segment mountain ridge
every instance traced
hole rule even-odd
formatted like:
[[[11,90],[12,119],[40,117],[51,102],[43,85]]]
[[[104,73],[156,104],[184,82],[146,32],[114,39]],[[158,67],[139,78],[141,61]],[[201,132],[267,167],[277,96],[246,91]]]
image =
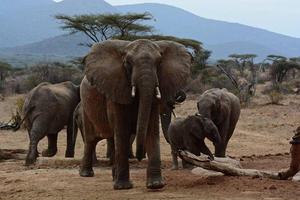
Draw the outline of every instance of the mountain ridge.
[[[40,16],[36,13],[32,16],[39,16],[36,23],[32,22],[26,25],[33,30],[38,30],[28,39],[27,34],[23,34],[26,41],[31,42],[28,44],[18,41],[19,37],[12,31],[6,36],[1,35],[0,29],[0,53],[8,55],[19,54],[17,55],[28,54],[32,55],[67,56],[74,57],[83,55],[89,51],[87,47],[76,45],[79,43],[84,43],[88,40],[84,35],[80,34],[72,35],[65,35],[66,32],[60,31],[58,22],[53,18],[54,15],[63,13],[68,15],[98,12],[103,13],[107,12],[112,13],[119,12],[123,13],[130,12],[143,12],[147,11],[151,13],[155,20],[147,22],[150,25],[154,26],[158,34],[171,35],[178,37],[195,39],[201,41],[207,49],[213,51],[212,58],[217,59],[223,58],[233,53],[253,53],[259,55],[260,60],[269,54],[278,54],[289,57],[300,56],[300,39],[276,33],[263,29],[240,24],[204,18],[183,9],[163,4],[151,3],[135,4],[119,6],[113,6],[102,0],[66,0],[56,3],[51,0],[46,0],[35,5],[36,0],[24,0],[21,2],[28,2],[27,8],[38,8],[39,12],[43,11],[48,7],[40,7],[36,5],[47,5],[50,10]],[[3,41],[10,41],[13,39],[18,45],[12,45],[8,48],[3,48]],[[1,0],[7,4],[15,0]],[[45,19],[52,22],[40,24]],[[6,15],[2,13],[0,7],[0,18]],[[50,35],[41,38],[44,32]],[[84,8],[81,8],[80,4],[85,4]],[[53,16],[46,16],[51,12]],[[34,38],[38,34],[40,39]],[[18,8],[23,8],[21,3]],[[94,5],[99,3],[99,7]]]

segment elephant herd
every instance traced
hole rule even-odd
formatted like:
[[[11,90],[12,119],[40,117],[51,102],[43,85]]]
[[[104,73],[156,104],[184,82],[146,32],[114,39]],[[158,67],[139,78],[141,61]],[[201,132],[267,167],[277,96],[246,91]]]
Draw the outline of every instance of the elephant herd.
[[[23,111],[23,121],[28,131],[30,140],[28,154],[26,160],[26,165],[34,164],[38,155],[37,147],[38,143],[46,135],[48,139],[48,148],[42,152],[42,156],[54,156],[57,151],[57,133],[67,125],[67,140],[66,157],[73,157],[76,138],[78,128],[80,129],[84,142],[84,151],[79,174],[84,177],[90,177],[94,175],[93,164],[96,160],[95,148],[98,142],[104,139],[108,141],[108,153],[111,159],[114,189],[129,189],[134,186],[130,180],[128,157],[132,157],[132,145],[134,138],[136,142],[136,159],[141,160],[147,155],[148,161],[146,183],[147,189],[158,189],[164,187],[165,183],[162,177],[160,151],[159,120],[161,120],[163,132],[166,140],[171,146],[174,170],[178,168],[177,153],[179,149],[187,150],[197,155],[201,153],[208,154],[213,160],[213,155],[204,142],[205,138],[211,140],[215,147],[215,156],[224,157],[228,142],[234,130],[240,114],[240,108],[239,99],[225,89],[210,89],[201,95],[197,104],[198,113],[182,119],[178,118],[171,122],[172,112],[175,104],[183,102],[186,98],[183,91],[189,77],[192,59],[190,53],[183,45],[169,41],[153,41],[141,39],[134,41],[108,40],[94,45],[83,61],[85,66],[85,75],[80,86],[75,86],[70,81],[57,84],[42,83],[29,92],[25,100]]]

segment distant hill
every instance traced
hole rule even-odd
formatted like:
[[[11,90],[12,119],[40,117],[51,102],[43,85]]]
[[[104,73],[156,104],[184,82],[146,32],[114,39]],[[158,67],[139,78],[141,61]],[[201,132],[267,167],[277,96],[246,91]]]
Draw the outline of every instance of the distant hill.
[[[183,37],[195,39],[202,41],[206,47],[214,52],[219,52],[213,55],[213,57],[218,58],[226,56],[232,53],[239,53],[238,49],[242,49],[244,52],[255,53],[261,56],[268,54],[278,53],[287,56],[300,56],[300,39],[287,36],[275,33],[265,30],[244,25],[208,19],[200,17],[182,9],[166,5],[148,3],[146,4],[141,4],[121,6],[116,7],[119,11],[126,12],[141,12],[148,11],[153,14],[156,20],[152,23],[159,32],[168,35],[174,35],[179,37]]]
[[[71,15],[76,14],[116,12],[142,12],[149,11],[156,19],[148,23],[154,26],[158,33],[166,35],[171,35],[179,37],[195,39],[201,41],[207,49],[213,51],[212,59],[217,59],[224,58],[233,53],[253,53],[259,55],[259,60],[270,54],[279,54],[289,57],[300,56],[300,39],[287,36],[256,28],[235,23],[231,23],[203,18],[182,9],[162,4],[141,4],[121,6],[114,7],[102,0],[65,0],[57,4],[51,0],[1,0],[0,15],[0,59],[9,57],[9,61],[14,60],[15,63],[19,58],[23,58],[19,63],[27,62],[27,57],[34,58],[36,55],[39,59],[48,58],[60,58],[64,59],[67,57],[81,56],[87,53],[88,47],[78,46],[79,43],[84,43],[88,40],[84,35],[80,34],[72,35],[63,35],[63,31],[59,29],[59,25],[53,16],[59,13]]]
[[[65,0],[56,4],[53,0],[1,0],[0,5],[0,48],[18,46],[40,41],[52,37],[66,33],[59,29],[60,24],[54,18],[55,15],[60,14],[65,14],[69,15],[94,13],[117,12],[114,7],[102,0]]]

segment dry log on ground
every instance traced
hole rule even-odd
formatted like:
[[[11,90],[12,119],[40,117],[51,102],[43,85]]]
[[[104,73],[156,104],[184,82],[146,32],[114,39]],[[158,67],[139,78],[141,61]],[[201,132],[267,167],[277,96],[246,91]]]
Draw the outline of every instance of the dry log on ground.
[[[12,159],[21,160],[25,159],[27,152],[26,150],[22,149],[11,149],[13,150],[5,149],[0,149],[0,160],[5,160]]]
[[[226,175],[231,176],[245,176],[258,177],[262,177],[274,179],[279,179],[278,172],[264,171],[253,169],[245,169],[239,168],[228,163],[222,162],[215,160],[211,160],[206,156],[196,156],[193,154],[187,151],[180,151],[179,154],[181,158],[190,163],[208,170],[211,170],[221,172]]]
[[[37,160],[36,165],[42,167],[59,168],[75,167],[80,165],[81,161],[81,159],[67,158],[51,157],[53,158],[45,157],[38,157]]]

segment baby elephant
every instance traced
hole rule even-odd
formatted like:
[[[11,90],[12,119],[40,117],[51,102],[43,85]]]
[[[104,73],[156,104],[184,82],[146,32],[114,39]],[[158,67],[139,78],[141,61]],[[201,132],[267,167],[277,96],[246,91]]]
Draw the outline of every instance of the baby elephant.
[[[168,135],[170,142],[172,153],[173,165],[172,169],[178,169],[178,165],[177,154],[178,150],[186,150],[198,156],[202,153],[206,154],[213,160],[213,155],[204,142],[204,139],[207,138],[212,141],[214,145],[218,145],[221,140],[218,130],[214,123],[209,119],[202,116],[202,115],[197,114],[193,116],[189,116],[185,119],[179,118],[174,120],[171,124],[168,130]],[[184,160],[183,163],[184,166]]]
[[[72,129],[73,121],[73,112],[80,99],[79,90],[79,86],[75,86],[72,82],[68,81],[58,84],[42,83],[40,84],[30,91],[26,97],[23,108],[23,118],[19,126],[24,122],[29,134],[30,142],[25,165],[29,165],[35,162],[38,155],[37,147],[40,140],[46,136],[48,139],[48,148],[42,152],[42,156],[50,157],[55,155],[57,151],[57,138],[58,132],[62,130],[67,125],[67,144],[66,157],[74,157],[74,150]]]

